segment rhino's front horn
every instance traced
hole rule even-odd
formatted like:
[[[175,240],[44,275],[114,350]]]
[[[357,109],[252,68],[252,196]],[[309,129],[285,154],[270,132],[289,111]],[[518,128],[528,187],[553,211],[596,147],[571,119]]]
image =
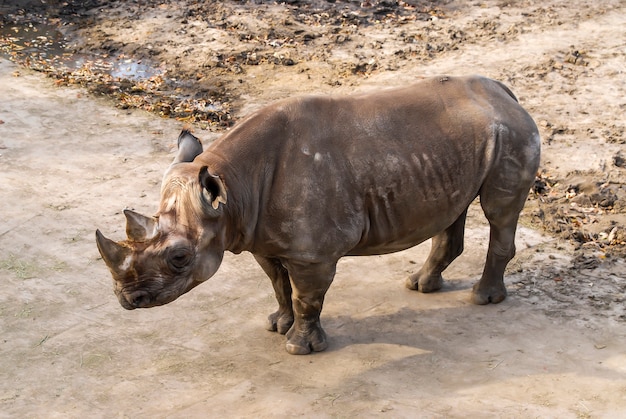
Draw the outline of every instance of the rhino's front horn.
[[[96,242],[100,254],[110,270],[119,272],[128,256],[130,256],[131,251],[130,249],[115,242],[107,238],[98,230],[96,230]]]
[[[146,241],[152,238],[156,235],[157,227],[157,223],[153,217],[147,217],[131,210],[127,209],[123,211],[127,221],[126,230],[127,235],[130,240],[139,242]]]

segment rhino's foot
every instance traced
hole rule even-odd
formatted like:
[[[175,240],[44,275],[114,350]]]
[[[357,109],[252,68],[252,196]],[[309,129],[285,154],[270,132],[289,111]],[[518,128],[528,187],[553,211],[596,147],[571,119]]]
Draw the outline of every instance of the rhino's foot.
[[[277,332],[284,335],[288,332],[294,322],[294,318],[293,313],[279,310],[269,315],[267,320],[266,329],[270,331]]]
[[[419,273],[412,275],[407,278],[406,283],[406,287],[412,290],[416,290],[423,293],[428,293],[440,290],[443,285],[443,279],[441,274],[436,274],[426,275],[421,272],[417,272]]]
[[[295,355],[303,355],[308,354],[312,351],[320,352],[326,349],[328,347],[326,334],[318,321],[304,327],[300,328],[295,324],[290,328],[286,335],[287,337],[286,349],[288,353]]]
[[[475,284],[472,291],[471,298],[472,303],[479,305],[483,305],[487,304],[492,303],[496,304],[502,302],[506,298],[507,294],[506,288],[503,283],[498,285],[490,286],[481,286],[481,281],[480,283]]]

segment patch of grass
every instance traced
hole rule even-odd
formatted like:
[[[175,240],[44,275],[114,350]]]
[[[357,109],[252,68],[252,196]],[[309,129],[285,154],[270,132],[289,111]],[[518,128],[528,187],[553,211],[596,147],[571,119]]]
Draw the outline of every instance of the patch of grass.
[[[110,354],[95,353],[85,353],[87,354],[80,353],[80,368],[86,367],[87,368],[95,368],[105,364],[113,359]]]
[[[15,317],[20,318],[27,318],[31,317],[32,311],[31,307],[30,307],[27,305],[25,305],[21,310],[20,312],[15,314]]]
[[[46,204],[46,208],[60,212],[66,210],[73,208],[73,206],[69,204]]]
[[[0,260],[0,269],[8,271],[14,274],[17,278],[22,279],[29,279],[35,277],[38,270],[36,264],[32,262],[21,259],[17,256],[11,253],[9,253],[8,257]]]
[[[60,260],[56,259],[58,260],[55,260],[53,266],[50,268],[56,272],[62,272],[68,270],[68,264],[64,261]]]

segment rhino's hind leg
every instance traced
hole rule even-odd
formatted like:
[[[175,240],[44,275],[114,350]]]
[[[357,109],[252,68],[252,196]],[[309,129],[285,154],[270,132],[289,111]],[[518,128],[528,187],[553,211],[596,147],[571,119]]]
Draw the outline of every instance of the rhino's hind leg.
[[[464,240],[464,231],[467,209],[466,209],[451,226],[433,238],[430,254],[423,266],[416,274],[412,275],[407,279],[406,284],[407,288],[426,293],[433,292],[441,289],[443,282],[442,273],[450,264],[455,259],[463,252]]]
[[[493,176],[484,183],[480,193],[481,206],[490,225],[490,237],[485,266],[480,281],[474,285],[471,298],[473,303],[478,304],[498,303],[506,299],[507,293],[503,278],[505,269],[508,263],[515,256],[515,235],[518,219],[527,197],[536,169],[531,163],[527,167],[521,164],[516,167],[505,167],[505,170],[497,170]]]
[[[327,338],[320,322],[320,315],[322,308],[325,294],[334,278],[336,263],[330,264],[289,264],[288,268],[292,282],[293,290],[292,300],[295,320],[287,335],[286,350],[291,354],[303,355],[313,351],[324,351],[327,347]]]
[[[268,316],[266,328],[270,331],[276,331],[281,334],[286,334],[291,327],[294,321],[294,317],[292,305],[292,290],[287,269],[283,266],[279,260],[266,258],[254,255],[255,258],[266,274],[270,277],[279,306],[278,310]]]
[[[506,299],[507,293],[503,278],[505,267],[515,254],[515,246],[514,241],[518,215],[517,213],[507,219],[494,221],[490,220],[490,238],[488,251],[484,270],[480,281],[474,285],[471,299],[473,303],[481,305],[491,303],[498,303]]]

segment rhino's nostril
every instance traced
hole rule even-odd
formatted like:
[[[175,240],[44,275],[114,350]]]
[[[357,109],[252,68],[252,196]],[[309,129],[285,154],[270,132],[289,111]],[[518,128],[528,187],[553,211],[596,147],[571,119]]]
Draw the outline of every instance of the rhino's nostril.
[[[133,293],[128,300],[129,300],[129,302],[134,308],[138,308],[142,307],[146,305],[150,302],[150,298],[148,294],[144,292],[139,292],[137,293]]]

